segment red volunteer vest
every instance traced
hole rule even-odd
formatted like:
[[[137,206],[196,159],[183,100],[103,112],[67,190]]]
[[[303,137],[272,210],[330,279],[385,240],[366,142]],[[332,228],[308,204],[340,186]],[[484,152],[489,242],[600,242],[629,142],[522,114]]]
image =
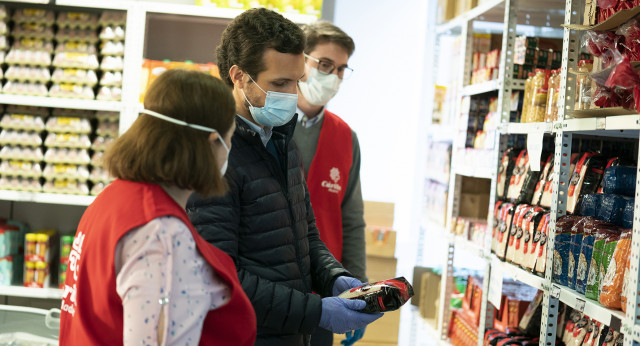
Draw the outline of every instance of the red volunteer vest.
[[[353,159],[352,132],[349,126],[344,121],[334,114],[325,110],[323,123],[320,133],[316,152],[309,169],[307,181],[312,206],[316,219],[316,225],[320,232],[320,236],[334,256],[338,261],[342,260],[343,239],[342,216],[342,204],[345,194]]]
[[[123,345],[123,311],[122,302],[116,291],[116,277],[114,260],[116,245],[121,237],[134,228],[142,226],[156,218],[170,215],[178,218],[189,227],[199,252],[214,269],[217,275],[230,287],[231,299],[226,305],[209,312],[205,318],[199,345],[253,345],[256,337],[256,320],[255,313],[239,282],[235,265],[230,257],[201,238],[194,229],[186,213],[159,185],[116,180],[99,195],[82,216],[71,251],[63,295],[60,334],[60,345]]]

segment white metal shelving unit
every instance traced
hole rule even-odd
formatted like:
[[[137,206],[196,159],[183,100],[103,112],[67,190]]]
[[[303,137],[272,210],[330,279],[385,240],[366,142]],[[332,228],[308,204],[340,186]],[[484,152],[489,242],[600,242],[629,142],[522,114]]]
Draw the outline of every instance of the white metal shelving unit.
[[[498,90],[500,118],[496,139],[494,161],[490,174],[482,174],[479,169],[457,165],[454,157],[450,182],[449,217],[457,215],[460,192],[460,175],[492,179],[490,206],[488,221],[490,230],[492,229],[498,161],[506,148],[507,135],[522,135],[541,134],[555,137],[553,180],[554,195],[552,203],[547,254],[547,264],[544,277],[533,274],[514,265],[500,261],[495,255],[490,254],[491,236],[486,237],[484,248],[478,249],[476,245],[459,237],[448,236],[449,247],[444,270],[448,274],[443,277],[440,302],[446,302],[451,293],[454,254],[460,250],[477,254],[486,262],[481,317],[478,333],[481,346],[485,328],[492,319],[493,306],[487,301],[492,267],[504,275],[544,291],[540,344],[555,345],[559,302],[563,303],[629,336],[625,338],[625,345],[640,343],[640,283],[638,279],[640,264],[640,173],[636,186],[636,198],[632,245],[631,280],[626,314],[621,311],[609,309],[568,288],[552,283],[553,251],[556,219],[566,213],[566,200],[569,178],[569,162],[573,135],[613,139],[625,138],[638,140],[640,132],[640,115],[633,114],[610,116],[606,113],[594,110],[585,118],[572,118],[574,97],[568,90],[575,90],[575,77],[568,73],[569,69],[576,69],[580,42],[579,33],[566,28],[562,29],[563,45],[562,74],[558,109],[561,109],[558,121],[546,123],[509,123],[510,104],[508,94],[521,88],[521,81],[514,81],[507,72],[513,69],[513,49],[517,26],[524,18],[527,25],[544,25],[531,20],[534,16],[528,16],[526,7],[536,7],[538,15],[548,10],[547,25],[551,22],[559,29],[559,23],[572,24],[581,23],[585,0],[567,0],[563,9],[557,9],[557,2],[543,1],[533,3],[520,0],[489,1],[482,6],[439,26],[436,31],[438,35],[450,34],[462,36],[463,42],[461,49],[461,67],[464,71],[456,99]],[[472,28],[471,20],[489,19],[502,22],[503,41],[499,80],[481,84],[468,86]],[[448,304],[442,304],[439,314],[441,328],[438,333],[445,341],[449,318]],[[454,144],[461,139],[455,137]],[[500,10],[504,15],[501,19]]]
[[[120,112],[120,133],[125,132],[137,118],[140,107],[139,101],[142,66],[147,27],[146,25],[149,14],[165,14],[172,18],[178,18],[196,23],[202,19],[220,19],[228,22],[244,11],[243,10],[198,6],[192,4],[146,1],[116,0],[55,0],[55,5],[49,7],[58,10],[108,10],[125,11],[127,15],[125,35],[125,45],[122,100],[118,102],[10,95],[0,93],[0,104],[27,105],[43,107]],[[90,205],[96,197],[86,196],[0,190],[0,201],[33,203],[66,206],[81,208]],[[0,287],[0,296],[33,298],[38,299],[60,299],[62,295],[61,290],[54,288],[43,289],[16,286]],[[299,24],[311,23],[317,20],[317,16],[283,13],[284,16]],[[16,0],[14,1],[3,1],[8,5],[53,4],[54,0]],[[202,49],[211,49],[210,46]]]

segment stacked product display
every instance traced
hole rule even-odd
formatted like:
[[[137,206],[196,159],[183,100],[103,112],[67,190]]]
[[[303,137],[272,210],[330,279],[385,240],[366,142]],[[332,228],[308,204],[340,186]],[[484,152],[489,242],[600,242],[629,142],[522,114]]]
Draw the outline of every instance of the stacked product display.
[[[7,81],[1,91],[6,94],[83,99],[96,99],[96,91],[98,100],[111,101],[119,101],[121,96],[124,44],[124,24],[126,17],[125,13],[105,11],[100,14],[62,11],[57,13],[43,9],[16,9],[11,17],[12,29],[9,33],[13,42],[5,60],[8,66],[4,74]],[[0,25],[0,32],[8,27]],[[6,12],[3,7],[0,13]]]
[[[194,63],[190,61],[180,62],[165,60],[161,61],[145,59],[142,66],[141,85],[144,86],[140,91],[140,102],[143,102],[146,91],[157,77],[167,70],[179,68],[183,69],[199,71],[213,76],[217,78],[220,78],[219,70],[217,65],[212,63],[202,64]]]
[[[98,123],[96,131],[96,136],[91,146],[93,153],[91,160],[91,167],[92,167],[89,179],[92,184],[91,195],[98,195],[113,179],[104,168],[102,162],[102,158],[105,151],[113,142],[118,135],[119,118],[118,113],[112,112],[98,112],[96,116]]]

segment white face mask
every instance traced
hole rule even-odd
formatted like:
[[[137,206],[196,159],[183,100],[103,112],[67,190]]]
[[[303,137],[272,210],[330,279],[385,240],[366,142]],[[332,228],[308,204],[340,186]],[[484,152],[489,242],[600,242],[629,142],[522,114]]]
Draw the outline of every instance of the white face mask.
[[[212,128],[207,127],[195,124],[191,124],[159,113],[145,109],[141,109],[140,113],[146,114],[157,118],[166,121],[179,125],[184,126],[203,131],[214,133],[219,133],[218,131]],[[227,156],[223,165],[220,169],[220,173],[224,176],[228,167],[228,158],[230,151],[220,133],[218,138],[227,152]]]
[[[322,73],[316,68],[312,68],[306,82],[298,82],[299,87],[302,94],[311,105],[324,106],[333,98],[338,91],[342,80],[335,74],[326,74]]]

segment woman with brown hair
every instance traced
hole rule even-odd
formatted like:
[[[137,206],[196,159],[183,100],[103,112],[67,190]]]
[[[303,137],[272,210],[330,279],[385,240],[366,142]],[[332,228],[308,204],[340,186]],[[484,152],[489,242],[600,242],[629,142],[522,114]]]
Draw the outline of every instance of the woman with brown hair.
[[[256,320],[254,311],[239,282],[235,266],[230,257],[205,241],[197,234],[184,210],[188,198],[194,192],[211,196],[225,194],[227,187],[223,177],[235,126],[235,103],[230,91],[222,82],[210,76],[195,71],[171,70],[163,74],[152,84],[145,97],[144,109],[128,131],[118,138],[106,154],[105,161],[111,175],[118,178],[104,190],[87,209],[80,222],[73,244],[63,293],[60,338],[61,345],[239,345],[253,345],[256,334]]]

